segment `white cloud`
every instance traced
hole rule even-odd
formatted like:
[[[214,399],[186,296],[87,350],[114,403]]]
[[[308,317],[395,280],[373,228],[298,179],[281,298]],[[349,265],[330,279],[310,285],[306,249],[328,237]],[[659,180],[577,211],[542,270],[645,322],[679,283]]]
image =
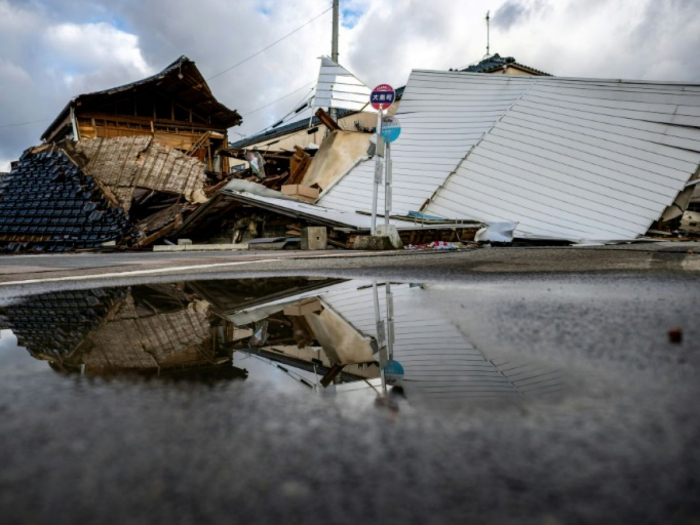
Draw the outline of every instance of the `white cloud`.
[[[488,9],[492,15],[492,52],[515,56],[519,62],[558,75],[700,81],[700,3],[696,0],[414,0],[341,0],[341,9],[355,14],[340,31],[340,62],[370,85],[387,82],[400,87],[414,68],[443,69],[463,66],[479,60],[485,53],[486,35],[484,17]],[[54,117],[72,95],[133,81],[166,66],[182,54],[190,56],[207,78],[251,55],[331,6],[328,0],[235,0],[235,8],[230,0],[122,0],[118,2],[69,0],[48,4],[33,4],[30,11],[19,1],[0,0],[0,45],[3,67],[19,67],[31,78],[22,82],[16,69],[0,94],[0,114],[5,121],[18,122]],[[210,82],[217,99],[244,114],[268,103],[317,78],[319,55],[330,54],[331,20],[329,12],[268,51]],[[37,141],[43,125],[26,128],[0,129],[0,157],[13,157]],[[250,116],[236,132],[252,134],[284,116],[302,96],[300,92]]]
[[[10,167],[11,161],[9,160],[0,158],[0,172],[10,172]]]
[[[0,157],[6,165],[6,158],[16,159],[23,150],[38,143],[40,135],[69,99],[77,94],[106,88],[139,79],[153,72],[142,55],[137,36],[117,27],[111,22],[78,23],[59,19],[69,14],[51,11],[50,5],[0,0],[0,76],[3,88],[0,93]],[[81,19],[85,16],[90,4],[79,3]],[[61,7],[71,4],[71,0],[67,0]],[[6,125],[33,122],[18,126]]]
[[[116,65],[133,69],[141,75],[147,75],[151,73],[151,68],[146,64],[138,44],[138,37],[120,30],[105,22],[84,24],[64,23],[49,27],[45,34],[46,43],[53,52],[61,57],[61,64],[65,67],[86,69],[92,71],[106,65],[112,66]]]

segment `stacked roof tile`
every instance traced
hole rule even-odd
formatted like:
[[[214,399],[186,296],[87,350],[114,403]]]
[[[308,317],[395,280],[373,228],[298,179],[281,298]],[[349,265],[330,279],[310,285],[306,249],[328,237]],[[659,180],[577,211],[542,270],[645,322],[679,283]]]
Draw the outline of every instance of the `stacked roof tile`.
[[[92,248],[100,247],[105,242],[118,240],[127,233],[131,226],[127,216],[122,209],[111,204],[93,178],[76,165],[61,149],[55,147],[39,152],[27,151],[13,168],[9,176],[2,181],[0,191],[0,252],[40,251],[59,252],[71,249]]]

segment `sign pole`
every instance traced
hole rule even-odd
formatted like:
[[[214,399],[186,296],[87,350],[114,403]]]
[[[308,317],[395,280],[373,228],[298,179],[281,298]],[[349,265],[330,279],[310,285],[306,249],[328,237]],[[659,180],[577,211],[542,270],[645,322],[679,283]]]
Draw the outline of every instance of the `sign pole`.
[[[378,117],[376,129],[377,136],[376,140],[374,185],[373,185],[371,219],[371,235],[376,236],[377,209],[379,186],[382,182],[383,174],[382,158],[385,154],[385,144],[394,139],[386,140],[383,134],[383,122],[384,116],[383,111],[389,109],[395,101],[396,94],[394,89],[389,84],[382,84],[373,89],[370,95],[370,103],[374,109],[378,111]]]
[[[380,151],[382,138],[381,131],[383,115],[383,110],[378,110],[377,133],[377,140],[375,156],[375,169],[373,189],[372,200],[371,231],[372,236],[376,236],[377,209],[378,193],[382,178],[382,162],[379,153]]]

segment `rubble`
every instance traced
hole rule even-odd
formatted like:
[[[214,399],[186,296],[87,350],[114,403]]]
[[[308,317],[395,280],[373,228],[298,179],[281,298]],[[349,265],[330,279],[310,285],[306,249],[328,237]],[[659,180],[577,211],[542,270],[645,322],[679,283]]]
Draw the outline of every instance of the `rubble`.
[[[144,247],[162,239],[181,226],[184,220],[230,179],[227,128],[241,123],[240,115],[217,101],[193,62],[183,56],[159,73],[140,81],[104,91],[80,95],[71,100],[42,136],[46,144],[28,149],[0,184],[0,252],[78,250],[82,249]]]
[[[305,227],[325,227],[327,245],[337,248],[380,247],[388,243],[361,240],[369,231],[376,151],[372,140],[376,116],[365,102],[367,87],[341,66],[323,57],[316,98],[305,106],[317,110],[312,120],[229,145],[227,129],[242,122],[239,114],[217,102],[193,62],[183,56],[156,75],[130,84],[73,98],[43,135],[46,145],[29,149],[0,183],[0,252],[144,248],[187,237],[197,246],[207,243],[222,246],[245,244],[259,249],[282,248],[298,243]],[[490,242],[626,242],[651,236],[691,238],[699,234],[697,197],[700,177],[699,86],[694,84],[597,80],[541,76],[510,58],[494,57],[478,71],[518,74],[493,75],[473,72],[475,65],[461,71],[414,71],[392,110],[402,120],[403,136],[392,148],[392,214],[387,220],[395,232],[391,247]],[[324,109],[340,112],[337,123]],[[384,209],[384,192],[380,192],[378,209]],[[316,124],[326,131],[321,140]],[[348,126],[350,116],[361,118]]]

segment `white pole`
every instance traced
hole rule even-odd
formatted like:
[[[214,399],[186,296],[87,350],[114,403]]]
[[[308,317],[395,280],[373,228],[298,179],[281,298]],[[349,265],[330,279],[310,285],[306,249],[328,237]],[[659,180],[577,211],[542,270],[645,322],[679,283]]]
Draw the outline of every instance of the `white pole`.
[[[375,237],[376,233],[377,206],[379,186],[382,180],[382,163],[380,155],[379,157],[380,144],[382,139],[381,132],[383,112],[380,110],[378,113],[376,146],[375,159],[375,171],[373,189],[372,204],[371,227],[371,235]]]
[[[386,141],[386,146],[385,171],[386,169],[385,182],[385,218],[384,222],[388,233],[388,228],[390,219],[392,199],[392,190],[391,186],[392,180],[392,166],[390,142]]]

